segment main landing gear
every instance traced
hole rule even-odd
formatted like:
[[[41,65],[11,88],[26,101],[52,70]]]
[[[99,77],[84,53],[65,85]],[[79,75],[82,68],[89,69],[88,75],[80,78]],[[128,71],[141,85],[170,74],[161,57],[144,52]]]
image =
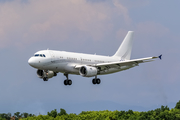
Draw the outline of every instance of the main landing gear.
[[[64,73],[64,77],[65,75],[67,79],[65,80],[64,81],[64,85],[68,86],[66,85],[72,85],[72,79],[71,81],[68,77],[68,74],[66,73]],[[97,77],[96,75],[95,77],[92,81],[92,82],[95,86],[95,84],[100,84],[101,82],[102,81],[98,78]]]
[[[64,85],[71,85],[72,84],[72,80],[68,79],[68,74],[64,74],[64,77],[65,75],[67,79],[65,80],[64,81]]]
[[[92,82],[95,86],[95,84],[100,84],[101,82],[102,81],[98,78],[97,77],[96,75],[95,77],[92,81]]]

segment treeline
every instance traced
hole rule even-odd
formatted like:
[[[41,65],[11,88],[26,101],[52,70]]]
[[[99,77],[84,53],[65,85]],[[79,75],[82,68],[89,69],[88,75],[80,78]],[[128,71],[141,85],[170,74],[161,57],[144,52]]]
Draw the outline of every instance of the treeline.
[[[8,114],[4,113],[0,114],[0,120],[18,120],[22,118],[32,117],[36,116],[34,114],[30,114],[25,112],[26,113],[15,112],[17,113],[14,113],[13,117],[11,113],[6,113]]]
[[[9,120],[14,119],[19,120],[17,119],[26,120],[180,120],[180,100],[178,103],[177,101],[175,108],[170,109],[166,106],[161,106],[161,108],[158,108],[154,110],[143,112],[134,111],[130,110],[126,111],[107,111],[109,110],[101,111],[83,111],[79,114],[78,115],[74,114],[67,114],[65,110],[61,108],[59,114],[56,109],[51,111],[52,112],[48,112],[47,115],[42,115],[34,116],[36,115],[26,113],[20,114],[20,112],[18,112],[14,113],[14,118],[13,116],[12,118],[10,113],[6,114],[0,114],[0,120]]]

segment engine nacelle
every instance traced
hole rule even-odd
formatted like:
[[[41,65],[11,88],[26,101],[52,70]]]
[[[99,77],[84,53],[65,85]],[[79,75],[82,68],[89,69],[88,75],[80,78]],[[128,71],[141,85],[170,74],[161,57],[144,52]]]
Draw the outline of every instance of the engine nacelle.
[[[46,74],[48,78],[53,78],[51,77],[57,76],[55,75],[57,74],[52,71],[48,71]]]
[[[44,74],[44,71],[42,70],[37,70],[37,75],[39,78],[43,78]]]
[[[96,67],[86,66],[82,66],[79,70],[80,75],[84,77],[92,77],[97,75],[97,68]]]
[[[37,74],[39,78],[42,78],[46,76],[48,78],[52,78],[52,77],[57,75],[55,72],[51,71],[45,72],[42,70],[37,70]]]

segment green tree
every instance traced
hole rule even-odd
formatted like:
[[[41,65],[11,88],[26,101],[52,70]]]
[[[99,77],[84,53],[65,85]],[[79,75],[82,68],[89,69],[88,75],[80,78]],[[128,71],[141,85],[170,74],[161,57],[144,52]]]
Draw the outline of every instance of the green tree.
[[[29,114],[25,112],[26,113],[22,113],[21,116],[21,117],[26,118],[30,115]]]
[[[11,113],[8,113],[7,116],[7,120],[10,120],[11,118]]]
[[[11,116],[11,113],[5,114],[7,113],[3,113],[1,114],[0,115],[1,119],[3,119],[10,120]]]
[[[133,110],[129,110],[125,113],[127,114],[131,114],[129,115],[134,114],[133,112]]]
[[[19,120],[17,119],[21,117],[20,112],[16,112],[17,113],[14,113],[15,118],[16,116],[16,120]]]
[[[54,120],[54,118],[48,115],[40,115],[38,116],[33,118],[36,120]],[[28,118],[28,120],[29,120],[29,119]]]
[[[6,118],[4,118],[0,117],[0,120],[6,120]]]
[[[58,114],[56,109],[54,110],[53,110],[50,112],[48,112],[48,115],[54,117],[55,119]]]
[[[65,110],[61,108],[60,111],[61,112],[57,114],[60,116],[63,115],[67,115],[66,111]]]
[[[35,115],[33,114],[29,114],[29,117],[35,117]]]
[[[163,106],[162,104],[161,109],[161,110],[163,113],[166,109],[167,110],[169,111],[169,110],[168,106]]]
[[[176,109],[180,109],[180,99],[179,102],[177,102],[175,107]]]

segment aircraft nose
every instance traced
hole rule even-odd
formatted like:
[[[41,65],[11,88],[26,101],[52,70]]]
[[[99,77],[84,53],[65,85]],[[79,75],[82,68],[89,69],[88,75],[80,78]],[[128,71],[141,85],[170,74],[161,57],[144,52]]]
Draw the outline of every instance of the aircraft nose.
[[[32,57],[28,60],[28,64],[33,67],[35,66],[35,61]]]

